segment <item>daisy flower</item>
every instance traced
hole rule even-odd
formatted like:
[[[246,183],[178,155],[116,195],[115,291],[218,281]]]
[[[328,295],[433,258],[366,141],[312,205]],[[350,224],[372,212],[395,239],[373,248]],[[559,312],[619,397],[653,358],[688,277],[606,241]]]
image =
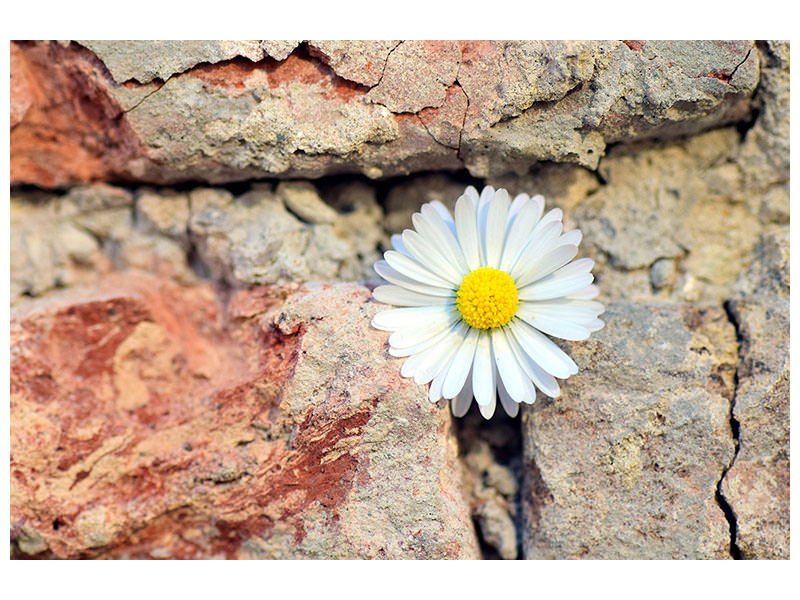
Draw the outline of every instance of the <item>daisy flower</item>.
[[[440,201],[425,204],[412,216],[413,228],[391,237],[392,247],[373,268],[390,284],[376,287],[372,294],[377,301],[401,307],[380,312],[371,320],[374,328],[394,332],[389,336],[390,355],[407,358],[401,368],[401,376],[412,377],[420,385],[430,383],[429,400],[450,399],[454,416],[465,415],[474,397],[484,418],[494,415],[497,397],[509,416],[516,416],[520,403],[533,404],[537,390],[555,399],[561,393],[556,378],[564,379],[577,372],[577,364],[546,335],[580,341],[605,325],[599,318],[604,305],[591,300],[599,294],[590,272],[595,263],[586,257],[572,262],[582,237],[577,229],[562,234],[562,211],[555,208],[544,215],[544,197],[521,194],[511,200],[507,191],[486,186],[480,194],[470,185],[455,203],[455,219]]]

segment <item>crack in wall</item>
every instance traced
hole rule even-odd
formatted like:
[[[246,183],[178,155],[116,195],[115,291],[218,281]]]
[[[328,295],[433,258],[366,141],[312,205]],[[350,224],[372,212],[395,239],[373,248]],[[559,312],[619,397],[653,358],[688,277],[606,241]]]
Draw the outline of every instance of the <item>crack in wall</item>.
[[[401,40],[390,50],[386,56],[381,74],[381,75],[378,81],[375,85],[370,87],[369,90],[376,88],[380,85],[384,77],[388,62],[389,59],[392,54],[399,46],[403,44],[404,40]]]
[[[715,498],[728,523],[730,532],[730,555],[735,560],[743,559],[741,551],[737,544],[738,524],[736,514],[732,507],[722,492],[722,483],[735,462],[740,449],[740,424],[734,415],[734,411],[739,383],[739,372],[742,356],[742,338],[738,322],[732,310],[729,301],[723,304],[728,320],[735,327],[737,342],[737,364],[734,373],[734,389],[730,404],[729,420],[734,444],[734,454],[728,465],[723,471],[717,483],[716,488]]]
[[[147,94],[133,106],[129,108],[122,111],[118,118],[121,118],[122,116],[131,112],[137,108],[145,101],[153,95],[162,89],[167,82],[174,76],[170,75],[167,79],[160,83],[157,88]]]

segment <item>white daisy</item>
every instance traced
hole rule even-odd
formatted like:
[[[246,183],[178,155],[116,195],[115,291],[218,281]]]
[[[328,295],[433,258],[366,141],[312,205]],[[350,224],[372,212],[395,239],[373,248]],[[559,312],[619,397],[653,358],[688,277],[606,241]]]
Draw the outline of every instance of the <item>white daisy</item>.
[[[520,194],[511,202],[508,191],[487,186],[480,195],[471,185],[456,202],[454,218],[438,200],[424,205],[412,216],[413,228],[391,238],[393,246],[375,266],[376,272],[390,283],[372,291],[377,301],[402,307],[377,313],[371,322],[375,328],[393,332],[389,338],[391,356],[406,357],[400,375],[430,386],[429,400],[450,399],[454,416],[465,415],[474,397],[484,418],[494,415],[497,396],[508,415],[516,416],[520,403],[534,403],[537,388],[547,396],[558,397],[560,392],[556,377],[564,379],[578,371],[575,362],[544,334],[570,340],[582,340],[605,325],[599,318],[604,305],[591,300],[599,294],[591,273],[594,262],[586,257],[573,262],[582,236],[577,229],[562,234],[562,210],[554,209],[544,215],[544,197]]]

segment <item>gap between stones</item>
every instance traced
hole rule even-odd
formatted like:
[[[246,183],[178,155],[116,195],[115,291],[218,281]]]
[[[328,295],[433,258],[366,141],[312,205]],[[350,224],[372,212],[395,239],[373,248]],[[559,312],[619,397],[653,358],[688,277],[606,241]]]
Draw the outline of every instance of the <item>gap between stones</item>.
[[[715,498],[729,525],[730,535],[730,555],[735,560],[743,559],[741,551],[737,544],[738,523],[736,515],[733,509],[722,493],[722,483],[735,462],[740,449],[740,425],[734,414],[734,410],[739,382],[739,367],[742,349],[742,338],[738,322],[730,306],[730,301],[726,301],[723,306],[729,321],[734,327],[736,331],[737,347],[737,364],[734,373],[734,387],[733,394],[730,404],[729,420],[734,444],[734,454],[729,464],[723,471],[717,483]]]

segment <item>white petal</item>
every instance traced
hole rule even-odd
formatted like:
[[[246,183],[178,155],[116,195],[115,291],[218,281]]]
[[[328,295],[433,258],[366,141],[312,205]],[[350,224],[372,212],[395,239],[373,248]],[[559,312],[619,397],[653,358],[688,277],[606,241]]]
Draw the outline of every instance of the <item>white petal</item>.
[[[476,188],[470,185],[465,189],[464,194],[469,196],[473,201],[473,203],[477,206],[479,199],[479,194]]]
[[[559,245],[565,245],[569,244],[572,245],[579,246],[582,239],[582,235],[581,230],[575,229],[567,232],[562,235],[559,240]]]
[[[436,296],[415,292],[396,285],[383,285],[376,287],[373,291],[373,297],[380,302],[397,306],[418,307],[423,306],[444,305],[453,302],[454,299],[441,296]]]
[[[581,324],[592,332],[598,331],[603,328],[605,324],[602,320],[598,319],[594,319],[589,321],[584,322]]]
[[[559,378],[566,378],[578,372],[578,367],[571,358],[552,341],[537,330],[523,321],[519,320],[513,320],[509,328],[522,350],[547,372]]]
[[[411,257],[410,253],[403,242],[402,238],[400,234],[393,234],[390,239],[391,243],[395,250],[409,257]]]
[[[507,272],[515,265],[523,248],[531,241],[531,233],[539,220],[541,213],[539,206],[536,202],[527,202],[516,217],[513,222],[507,236],[500,265],[500,269]]]
[[[530,199],[527,194],[522,193],[515,196],[509,208],[508,217],[508,223],[510,224],[514,219],[523,207],[528,203]]]
[[[459,417],[463,417],[468,411],[473,399],[472,384],[472,371],[471,369],[460,392],[451,402],[451,408],[454,416]]]
[[[502,406],[508,415],[513,418],[518,414],[519,404],[510,397],[501,380],[502,379],[498,379],[498,394]]]
[[[473,391],[476,401],[479,405],[487,405],[494,400],[496,392],[496,368],[492,355],[490,335],[486,332],[480,332],[473,365],[473,376],[472,385]]]
[[[453,217],[445,205],[441,201],[435,200],[429,203],[439,214],[444,221],[448,226],[453,234],[455,234],[455,225]]]
[[[388,264],[385,260],[380,260],[375,263],[374,268],[377,274],[389,282],[409,290],[421,293],[455,299],[455,290],[450,287],[433,286],[422,283],[399,272]]]
[[[449,399],[455,397],[461,390],[472,366],[479,335],[478,330],[470,327],[465,338],[455,355],[448,369],[448,373],[442,388],[442,397]]]
[[[435,376],[430,385],[428,397],[430,402],[434,403],[439,401],[442,397],[442,386],[450,367],[448,366]]]
[[[557,246],[557,247],[543,255],[528,267],[528,271],[520,276],[516,283],[518,287],[522,288],[534,282],[542,279],[565,265],[574,258],[578,251],[577,246],[569,245]]]
[[[569,340],[578,341],[587,339],[591,333],[587,328],[577,323],[555,318],[541,316],[527,321],[531,325],[538,330],[546,334],[559,338]]]
[[[514,280],[528,272],[530,265],[534,263],[539,257],[555,247],[563,225],[558,221],[552,221],[543,224],[543,221],[539,221],[530,235],[530,240],[520,253],[515,263],[508,272]]]
[[[413,376],[416,383],[421,385],[429,382],[447,366],[453,355],[457,350],[466,332],[467,326],[460,322],[441,341],[420,353],[413,355],[405,361],[401,369],[401,375],[405,377]]]
[[[418,232],[439,248],[440,252],[445,255],[466,274],[467,268],[463,254],[454,233],[436,210],[428,204],[424,204],[421,208],[421,212],[411,216],[412,220]],[[455,230],[455,224],[452,229]]]
[[[563,212],[560,208],[555,208],[551,210],[541,218],[541,222],[545,224],[552,222],[558,222],[562,221],[563,217]]]
[[[436,324],[447,321],[454,310],[445,306],[425,306],[423,307],[406,307],[386,310],[376,314],[372,320],[373,327],[383,330],[392,331],[409,327],[427,329],[435,328]]]
[[[568,296],[592,283],[593,279],[592,274],[583,269],[583,265],[579,265],[579,268],[570,268],[586,259],[581,259],[571,263],[542,279],[519,289],[519,300],[524,301],[545,300]]]
[[[493,415],[495,411],[496,403],[496,397],[492,395],[490,402],[486,404],[478,404],[478,407],[481,414],[485,419],[490,419]]]
[[[495,194],[495,188],[492,186],[485,186],[483,190],[481,191],[479,201],[476,206],[479,208],[485,205],[491,201]]]
[[[457,200],[455,208],[455,220],[458,238],[459,243],[464,254],[467,265],[470,271],[477,269],[481,266],[481,257],[480,242],[478,234],[476,215],[476,208],[473,200],[469,195],[464,194]]]
[[[438,323],[435,327],[415,328],[411,327],[398,330],[391,334],[389,338],[390,349],[389,354],[396,357],[400,357],[409,356],[423,351],[432,345],[442,340],[458,322],[458,318],[454,316],[451,321],[441,326]]]
[[[442,287],[451,287],[451,283],[439,275],[434,273],[429,269],[418,262],[396,251],[386,251],[384,255],[386,262],[397,271],[409,278],[414,279],[427,285]]]
[[[460,268],[441,252],[439,247],[415,231],[407,229],[402,234],[403,242],[413,258],[432,272],[446,280],[455,287],[460,285],[465,274]]]
[[[544,211],[545,204],[545,200],[544,195],[538,194],[531,197],[531,201],[538,203],[539,208],[540,219]]]
[[[553,375],[548,372],[522,347],[512,331],[512,335],[508,337],[510,344],[521,366],[527,375],[533,382],[537,388],[547,395],[554,398],[559,396],[560,392],[558,384]],[[535,400],[535,396],[531,401]]]
[[[496,268],[499,266],[503,248],[505,237],[507,218],[510,201],[507,191],[503,189],[499,189],[495,194],[489,206],[485,230],[483,238],[483,242],[486,260],[485,266]]]
[[[577,322],[582,322],[592,320],[604,312],[604,306],[598,302],[582,300],[562,299],[554,299],[552,300],[529,302],[524,302],[520,304],[520,308],[526,310],[534,317],[541,316],[545,316]]]
[[[571,299],[584,299],[589,300],[595,298],[599,295],[599,290],[596,285],[589,285],[589,286],[571,294],[567,297]]]
[[[505,328],[493,328],[491,332],[492,349],[499,376],[510,396],[517,402],[531,402],[536,395],[530,380],[525,374],[509,344],[506,334]]]

